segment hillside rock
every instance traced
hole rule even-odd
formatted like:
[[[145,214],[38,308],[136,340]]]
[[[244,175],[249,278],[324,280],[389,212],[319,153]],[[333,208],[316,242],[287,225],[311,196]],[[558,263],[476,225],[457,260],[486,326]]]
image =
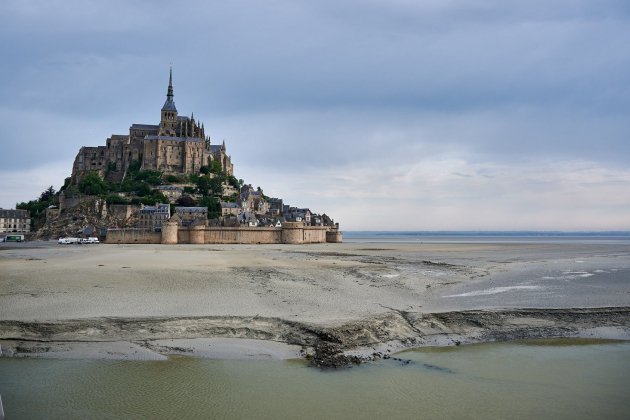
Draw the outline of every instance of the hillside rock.
[[[75,206],[71,208],[62,209],[59,213],[51,215],[46,221],[43,227],[36,232],[35,239],[52,239],[67,236],[78,236],[82,235],[85,229],[91,227],[95,229],[94,236],[98,236],[101,228],[110,228],[114,227],[123,228],[133,227],[138,221],[138,211],[139,207],[135,206],[127,211],[116,211],[115,206],[108,206],[105,200],[92,196],[81,197],[80,202]]]

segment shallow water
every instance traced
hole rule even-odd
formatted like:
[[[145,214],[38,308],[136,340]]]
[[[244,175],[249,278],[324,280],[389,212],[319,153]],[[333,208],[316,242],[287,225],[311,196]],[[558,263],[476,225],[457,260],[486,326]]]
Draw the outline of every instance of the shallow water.
[[[545,340],[519,343],[490,344],[408,351],[395,356],[403,360],[384,360],[373,364],[336,371],[321,371],[307,367],[303,361],[223,361],[178,357],[159,362],[71,360],[0,359],[0,389],[7,419],[38,418],[184,418],[195,419],[214,418],[311,419],[386,418],[390,419],[435,418],[630,418],[630,343]]]

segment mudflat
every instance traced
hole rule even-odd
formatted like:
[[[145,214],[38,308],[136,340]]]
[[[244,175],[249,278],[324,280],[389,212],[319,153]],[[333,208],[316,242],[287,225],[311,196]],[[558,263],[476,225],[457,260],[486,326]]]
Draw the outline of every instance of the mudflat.
[[[0,247],[0,337],[3,356],[155,358],[169,354],[196,354],[206,357],[227,357],[231,349],[244,357],[311,357],[316,365],[335,366],[384,356],[398,349],[426,345],[454,345],[473,342],[540,337],[630,338],[630,243],[355,243],[300,245],[58,245],[49,241]],[[274,342],[287,346],[280,350]]]

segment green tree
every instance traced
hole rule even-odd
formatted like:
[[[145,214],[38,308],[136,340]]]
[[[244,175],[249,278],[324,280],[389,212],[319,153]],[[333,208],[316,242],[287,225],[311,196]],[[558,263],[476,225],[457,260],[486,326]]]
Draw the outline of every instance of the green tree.
[[[237,180],[233,175],[230,175],[226,177],[226,182],[234,188],[240,191],[240,189],[244,183],[245,182],[241,179]]]
[[[180,178],[177,176],[173,174],[169,174],[165,176],[165,181],[169,183],[173,183],[180,182]]]
[[[219,161],[215,160],[214,159],[211,163],[210,168],[210,172],[215,174],[219,174],[223,173],[223,169],[221,164]]]
[[[54,198],[56,193],[55,190],[52,185],[40,194],[39,200],[40,202],[44,201],[48,202]]]
[[[214,196],[222,196],[223,192],[223,189],[222,185],[223,179],[219,177],[215,177],[210,180],[210,186],[209,186]]]
[[[90,171],[83,177],[79,183],[78,187],[80,192],[87,195],[102,195],[108,192],[108,184],[100,177],[98,173],[94,171]]]
[[[111,194],[106,197],[107,204],[130,204],[130,200],[115,194]]]
[[[221,209],[220,202],[214,197],[208,196],[200,199],[198,205],[202,207],[208,207],[208,219],[215,219],[221,216]]]
[[[58,194],[63,191],[67,189],[70,186],[71,182],[71,177],[66,177],[64,181],[64,185],[62,186],[58,192]]]
[[[144,181],[151,185],[160,185],[162,181],[162,174],[160,171],[148,170],[142,170],[133,175],[133,179],[139,181]]]
[[[143,181],[136,183],[134,189],[135,193],[140,197],[145,197],[151,195],[151,188],[149,184]]]
[[[154,205],[157,203],[166,203],[169,201],[168,200],[161,192],[155,191],[152,194],[142,198],[141,202],[146,205]]]
[[[128,172],[130,173],[134,173],[139,171],[142,165],[140,160],[136,160],[132,162],[131,162],[128,168]]]
[[[31,230],[37,230],[45,223],[46,217],[46,209],[51,205],[56,203],[57,197],[54,188],[51,186],[40,194],[39,198],[28,202],[16,203],[16,209],[21,209],[26,210],[29,212],[31,219]]]
[[[196,206],[196,202],[193,197],[192,197],[188,195],[182,195],[176,202],[178,206],[189,207],[191,207]]]
[[[207,195],[208,191],[211,187],[211,185],[212,179],[207,176],[198,176],[195,182],[197,189],[198,192],[203,195]]]

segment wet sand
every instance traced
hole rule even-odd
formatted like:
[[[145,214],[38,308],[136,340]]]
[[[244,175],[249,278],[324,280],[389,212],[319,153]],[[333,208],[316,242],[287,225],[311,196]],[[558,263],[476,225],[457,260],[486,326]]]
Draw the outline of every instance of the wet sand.
[[[630,245],[595,243],[459,243],[407,244],[360,243],[302,245],[93,245],[79,246],[36,243],[0,247],[0,344],[5,356],[156,358],[170,354],[191,354],[207,357],[284,358],[306,356],[332,365],[383,356],[399,349],[427,345],[456,345],[462,343],[540,337],[630,338]],[[282,351],[269,342],[283,344]]]

